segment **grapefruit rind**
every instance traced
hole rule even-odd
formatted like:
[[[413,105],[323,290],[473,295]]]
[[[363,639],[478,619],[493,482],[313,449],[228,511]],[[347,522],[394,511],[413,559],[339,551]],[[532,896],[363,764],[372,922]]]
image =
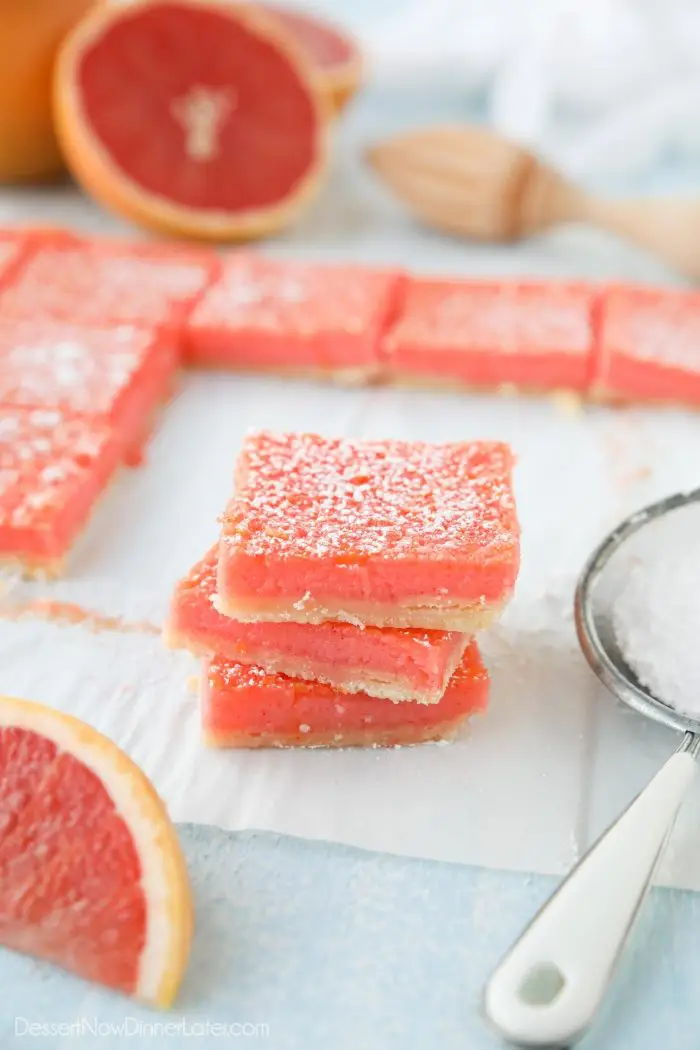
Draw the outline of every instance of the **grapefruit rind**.
[[[354,37],[330,22],[304,11],[265,3],[264,9],[280,20],[294,36],[293,23],[297,20],[317,26],[318,30],[343,41],[347,49],[346,59],[328,63],[318,61],[309,48],[305,48],[314,66],[314,74],[320,88],[329,99],[333,112],[338,115],[359,89],[364,75],[364,65],[359,45]],[[303,49],[303,41],[299,42]]]
[[[335,112],[340,113],[359,90],[362,82],[364,69],[362,60],[358,52],[348,62],[328,70],[323,71],[318,74],[319,81],[328,94]]]
[[[184,858],[174,829],[163,804],[147,777],[113,742],[82,721],[37,703],[10,697],[0,697],[0,729],[11,727],[27,730],[52,741],[57,747],[85,765],[103,784],[121,818],[131,833],[143,872],[142,882],[147,908],[146,940],[139,964],[139,975],[133,995],[137,998],[162,1008],[170,1006],[177,992],[186,966],[192,935],[193,919],[190,887]]]
[[[134,13],[161,6],[164,0],[141,0],[135,5],[98,5],[68,35],[59,53],[54,74],[54,113],[57,136],[71,172],[89,194],[108,209],[156,233],[215,241],[240,241],[257,239],[274,234],[291,223],[317,192],[328,163],[329,145],[328,131],[333,115],[332,102],[312,63],[293,37],[275,18],[263,10],[248,4],[222,4],[212,0],[178,0],[178,6],[209,10],[222,17],[231,16],[243,22],[248,30],[275,45],[291,64],[300,81],[305,85],[316,112],[315,160],[292,194],[275,206],[234,212],[194,209],[172,203],[164,196],[145,190],[114,164],[108,151],[90,130],[77,85],[77,71],[81,57],[98,38],[115,22]]]

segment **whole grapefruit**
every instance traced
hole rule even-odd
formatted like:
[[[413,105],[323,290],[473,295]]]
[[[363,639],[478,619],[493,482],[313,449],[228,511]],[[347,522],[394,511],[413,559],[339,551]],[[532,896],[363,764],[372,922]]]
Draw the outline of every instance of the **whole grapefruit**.
[[[0,3],[0,40],[2,44],[2,60],[0,64],[0,181],[9,182],[34,181],[53,177],[62,172],[63,164],[53,128],[52,105],[52,76],[55,55],[67,31],[93,4],[95,0],[14,0]]]

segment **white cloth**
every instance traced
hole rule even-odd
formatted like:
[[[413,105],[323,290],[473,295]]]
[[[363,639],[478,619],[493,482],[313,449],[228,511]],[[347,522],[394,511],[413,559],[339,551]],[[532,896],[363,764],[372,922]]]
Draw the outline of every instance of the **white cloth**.
[[[491,121],[499,130],[533,147],[577,176],[637,175],[669,153],[694,157],[700,152],[700,4],[693,0],[492,0],[407,0],[366,10],[363,25],[356,25],[370,56],[375,77],[447,77],[465,93],[465,99],[486,94]],[[342,17],[344,4],[337,2],[328,6],[336,17]]]

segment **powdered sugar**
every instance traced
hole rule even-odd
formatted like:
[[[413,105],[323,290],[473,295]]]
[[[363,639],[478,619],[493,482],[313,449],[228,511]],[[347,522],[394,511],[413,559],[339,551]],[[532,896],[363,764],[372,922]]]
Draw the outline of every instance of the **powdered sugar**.
[[[109,412],[119,394],[128,386],[155,346],[158,338],[151,331],[122,324],[108,329],[91,329],[45,321],[9,323],[0,325],[0,403],[34,406],[61,406],[82,414],[100,414]]]
[[[208,290],[192,315],[191,322],[194,329],[212,326],[234,329],[242,328],[303,338],[330,331],[358,334],[367,331],[374,331],[384,318],[398,282],[397,274],[363,268],[322,266],[268,259],[251,255],[237,255],[226,262],[222,278]]]
[[[97,491],[102,481],[94,475],[112,438],[106,427],[90,421],[65,417],[55,411],[25,411],[2,406],[0,410],[0,457],[3,467],[0,471],[0,524],[14,528],[33,527],[42,519],[45,529],[52,524],[43,515],[51,508],[62,507],[76,491],[76,485],[93,485]]]
[[[26,262],[18,279],[2,294],[2,316],[24,318],[68,318],[77,322],[103,325],[107,322],[170,322],[178,320],[207,284],[215,267],[215,258],[188,252],[159,252],[129,245],[119,246],[113,242],[104,249],[94,249],[81,245],[42,247]]]
[[[416,280],[409,281],[400,318],[384,343],[389,352],[400,350],[404,343],[471,351],[526,352],[552,351],[582,355],[588,354],[591,338],[591,317],[594,292],[584,286],[560,284],[534,285],[521,284],[501,285],[479,283]]]
[[[700,372],[700,297],[695,293],[684,293],[679,291],[635,288],[611,289],[605,297],[602,321],[601,338],[608,353],[618,353],[633,359],[686,369],[696,373]]]
[[[690,715],[700,718],[700,505],[691,504],[647,525],[629,544],[626,578],[613,606],[613,624],[616,637],[625,658],[640,680],[657,698]]]
[[[223,535],[230,547],[242,549],[250,556],[339,557],[348,571],[358,571],[365,557],[388,559],[419,555],[439,558],[487,550],[508,552],[517,549],[517,525],[510,477],[511,457],[508,447],[493,442],[436,446],[402,441],[364,442],[325,438],[307,434],[287,435],[257,434],[246,438],[239,474],[247,479],[225,513]]]

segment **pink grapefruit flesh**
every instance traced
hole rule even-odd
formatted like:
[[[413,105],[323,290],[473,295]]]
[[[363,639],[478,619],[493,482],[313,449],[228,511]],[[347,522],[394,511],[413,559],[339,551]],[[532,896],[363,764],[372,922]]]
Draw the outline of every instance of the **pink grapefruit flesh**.
[[[286,7],[264,4],[265,8],[273,14],[292,35],[306,52],[316,67],[319,80],[329,94],[336,109],[342,108],[359,87],[362,74],[362,62],[359,48],[355,40],[342,30],[328,22],[310,14]]]
[[[189,888],[183,858],[166,812],[146,778],[115,745],[85,724],[40,705],[0,697],[0,944],[61,965],[82,977],[158,1005],[168,1005],[176,993],[188,954],[192,920]]]
[[[61,54],[57,75],[57,124],[67,158],[77,177],[97,199],[147,226],[169,232],[222,240],[268,233],[286,224],[313,191],[325,160],[327,109],[308,59],[274,18],[254,6],[216,3],[206,0],[144,0],[136,5],[97,8],[70,36]]]

